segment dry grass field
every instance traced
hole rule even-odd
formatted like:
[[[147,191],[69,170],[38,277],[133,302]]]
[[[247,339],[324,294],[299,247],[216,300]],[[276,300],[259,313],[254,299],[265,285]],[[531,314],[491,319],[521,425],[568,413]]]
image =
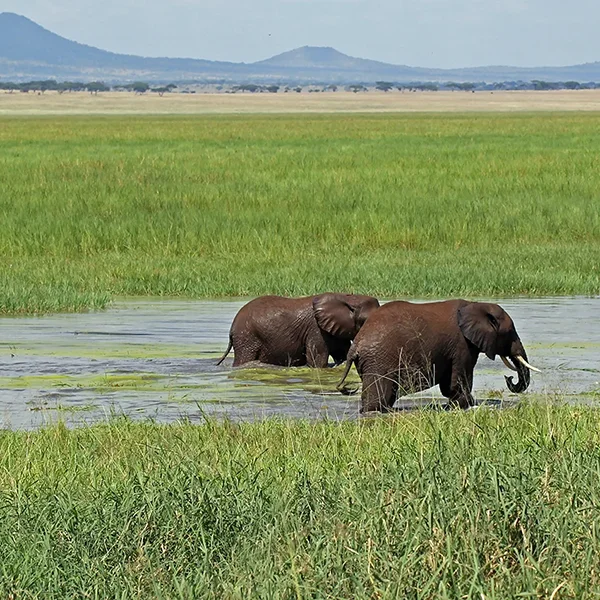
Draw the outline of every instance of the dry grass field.
[[[463,112],[534,111],[600,111],[600,90],[554,91],[445,92],[391,92],[387,93],[371,91],[366,93],[339,92],[258,94],[245,93],[229,94],[224,93],[170,94],[161,97],[156,94],[137,95],[129,92],[113,92],[94,95],[84,92],[59,94],[52,91],[42,94],[0,93],[0,115],[121,114],[196,114],[235,113],[400,112]]]

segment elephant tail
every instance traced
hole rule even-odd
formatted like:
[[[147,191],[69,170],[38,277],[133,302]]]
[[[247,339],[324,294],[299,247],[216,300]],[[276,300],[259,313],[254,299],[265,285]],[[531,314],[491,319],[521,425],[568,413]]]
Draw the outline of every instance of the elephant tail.
[[[216,364],[216,366],[218,366],[223,362],[230,352],[233,346],[231,333],[230,332],[229,339],[229,343],[227,348],[225,352]]]
[[[354,346],[349,351],[346,363],[342,377],[338,384],[336,386],[337,390],[344,395],[353,395],[358,391],[358,387],[353,389],[343,384],[349,372],[357,357]]]

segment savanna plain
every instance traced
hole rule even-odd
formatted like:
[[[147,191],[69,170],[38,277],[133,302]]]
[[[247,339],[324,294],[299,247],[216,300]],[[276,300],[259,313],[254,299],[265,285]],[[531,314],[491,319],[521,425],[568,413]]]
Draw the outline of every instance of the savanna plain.
[[[0,312],[5,315],[101,309],[120,296],[212,298],[273,293],[296,295],[332,290],[374,294],[379,297],[487,297],[597,294],[600,287],[600,113],[344,114],[0,117]],[[507,410],[480,408],[465,413],[424,410],[410,414],[346,422],[278,421],[163,425],[119,419],[87,428],[69,429],[59,424],[35,432],[3,431],[0,435],[0,589],[4,597],[432,598],[599,597],[600,409],[562,405],[559,398],[526,400]]]

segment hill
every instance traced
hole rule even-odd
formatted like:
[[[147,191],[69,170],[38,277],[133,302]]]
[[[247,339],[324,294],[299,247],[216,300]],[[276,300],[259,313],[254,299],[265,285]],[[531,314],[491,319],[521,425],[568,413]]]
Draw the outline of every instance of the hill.
[[[129,79],[144,75],[147,79],[156,80],[162,77],[169,79],[172,74],[181,77],[187,75],[196,76],[222,72],[237,73],[244,66],[233,63],[192,59],[168,58],[151,58],[113,53],[69,40],[49,31],[27,18],[13,13],[0,13],[0,78],[17,75],[21,78],[46,76],[59,78],[82,77],[95,77],[117,81]]]
[[[68,40],[49,31],[25,17],[11,13],[0,13],[0,57],[8,61],[40,63],[74,66],[88,66],[94,64],[104,64],[112,62],[118,62],[121,57],[116,54]]]
[[[348,70],[367,70],[372,69],[379,70],[404,68],[409,69],[411,67],[400,67],[381,62],[348,56],[331,47],[317,47],[305,46],[275,56],[252,64],[257,65],[261,65],[277,67],[302,68],[318,68]]]
[[[600,81],[600,62],[563,67],[518,68],[507,66],[481,67],[449,70],[431,69],[390,64],[346,55],[331,47],[301,47],[258,62],[248,64],[185,58],[154,58],[114,53],[66,39],[46,29],[27,18],[13,13],[0,13],[0,80],[12,79],[17,81],[46,78],[65,79],[100,79],[110,83],[142,79],[153,82],[164,81],[218,81],[241,82],[254,81],[286,83],[309,82],[336,83],[369,83],[381,80],[400,82],[417,81],[498,81],[543,79],[549,81]]]

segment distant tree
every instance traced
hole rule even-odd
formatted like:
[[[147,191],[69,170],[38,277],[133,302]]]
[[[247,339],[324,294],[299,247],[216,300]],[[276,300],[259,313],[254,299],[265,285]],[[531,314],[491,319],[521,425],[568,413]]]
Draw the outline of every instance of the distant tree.
[[[432,83],[423,83],[421,84],[417,84],[415,85],[415,89],[422,91],[438,91],[440,87],[436,84]]]
[[[369,90],[363,85],[359,84],[354,84],[347,87],[347,91],[351,91],[354,93],[361,92],[365,92]]]
[[[171,83],[169,85],[152,88],[149,90],[151,91],[159,94],[159,96],[162,96],[166,93],[168,93],[177,88],[177,84]],[[222,89],[222,85],[218,85],[216,89],[220,90]]]
[[[136,93],[137,94],[143,94],[149,90],[150,88],[149,84],[145,82],[135,82],[131,84],[130,85],[130,89]]]
[[[94,81],[89,83],[84,86],[91,94],[97,95],[98,92],[105,92],[110,91],[110,87],[101,82]]]
[[[161,87],[151,88],[150,92],[151,91],[157,93],[162,97],[166,92],[170,92],[170,88],[166,87],[168,86],[163,86]]]
[[[393,83],[384,81],[377,81],[376,84],[376,89],[382,91],[387,92],[393,89],[394,87]]]
[[[424,92],[436,92],[441,88],[435,83],[416,83],[409,88],[411,92],[417,91]]]
[[[43,80],[45,81],[33,80],[35,81],[24,82],[20,84],[18,89],[22,92],[27,93],[30,91],[41,93],[49,89],[58,89],[58,83],[53,80]]]
[[[579,89],[582,87],[580,83],[576,81],[566,81],[564,84],[565,88],[570,90]]]
[[[338,86],[334,84],[329,84],[331,85],[326,86],[323,91],[328,91],[335,92],[338,90]]]
[[[299,86],[294,89],[294,91],[297,93],[301,93],[302,91],[302,87]]]
[[[247,91],[251,93],[254,93],[261,90],[261,86],[254,84],[242,84],[244,85],[234,86],[233,90],[238,91],[238,90],[243,92]]]
[[[552,83],[541,80],[532,80],[531,84],[533,85],[533,89],[536,90],[548,90],[553,89],[553,85]]]
[[[20,88],[19,84],[17,84],[13,82],[0,82],[0,89],[7,91],[12,94],[15,90],[19,90]]]
[[[82,91],[86,90],[86,84],[82,82],[65,81],[59,84],[59,92],[63,92],[66,91],[70,92],[77,91]]]
[[[270,93],[277,93],[280,88],[280,86],[276,85],[269,85],[265,87],[266,91]]]
[[[451,81],[444,84],[444,87],[451,90],[464,91],[473,91],[477,86],[477,84],[470,82],[453,82]]]
[[[58,84],[56,80],[33,80],[19,85],[21,91],[34,91],[39,93],[43,93],[49,90],[58,90]]]
[[[40,82],[39,83],[39,90],[43,93],[50,90],[54,91],[58,89],[58,82],[55,80],[45,80]]]

